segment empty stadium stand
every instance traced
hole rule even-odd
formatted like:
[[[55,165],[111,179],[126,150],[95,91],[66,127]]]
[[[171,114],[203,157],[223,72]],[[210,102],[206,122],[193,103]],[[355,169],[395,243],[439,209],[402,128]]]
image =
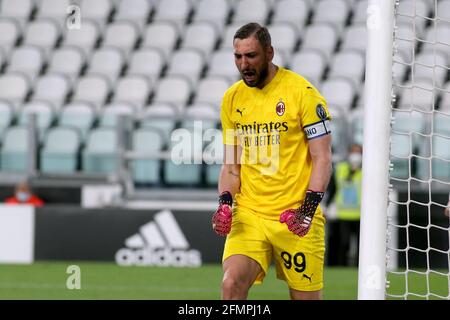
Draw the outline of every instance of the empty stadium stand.
[[[215,130],[220,137],[220,101],[225,90],[239,77],[232,55],[232,37],[237,28],[247,22],[256,21],[267,26],[271,32],[278,63],[303,75],[320,90],[327,100],[333,119],[335,160],[343,158],[348,142],[362,142],[362,111],[364,84],[366,33],[365,14],[368,0],[78,0],[0,0],[0,174],[30,174],[30,164],[38,175],[61,175],[66,179],[105,177],[121,173],[123,165],[134,185],[139,188],[216,188],[220,164],[206,165],[215,159],[220,162],[222,152],[220,143],[204,139]],[[394,126],[393,147],[394,177],[405,177],[412,171],[420,177],[427,177],[430,163],[411,164],[410,151],[414,149],[425,156],[436,155],[431,174],[442,181],[450,181],[449,159],[450,107],[450,17],[445,16],[435,25],[427,17],[434,17],[434,1],[401,1],[399,12],[404,14],[396,31],[400,38],[395,58],[394,73],[397,90],[396,106],[399,116]],[[199,147],[180,157],[186,160],[200,159],[200,163],[176,165],[166,156],[176,148],[176,141],[170,136],[181,137],[182,131],[193,131],[193,139],[199,139]],[[81,7],[81,28],[71,27],[66,8],[75,3]],[[37,138],[34,150],[28,147],[30,113],[35,115]],[[412,41],[411,22],[420,36],[430,42],[416,48]],[[408,139],[413,130],[427,135],[433,130],[441,135],[426,139]],[[450,0],[438,0],[439,13],[445,15],[450,12]],[[147,155],[141,159],[125,159],[127,152]],[[196,121],[202,122],[202,132],[197,132],[192,125]],[[418,114],[414,110],[430,112],[430,105],[436,106],[433,114]]]

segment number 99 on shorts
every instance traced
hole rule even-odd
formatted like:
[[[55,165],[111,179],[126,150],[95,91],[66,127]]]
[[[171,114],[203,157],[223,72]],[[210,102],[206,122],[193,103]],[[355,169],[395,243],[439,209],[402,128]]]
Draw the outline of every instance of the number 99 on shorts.
[[[281,252],[281,258],[283,259],[285,268],[288,269],[294,268],[295,272],[301,273],[305,271],[306,267],[306,261],[305,254],[301,252],[298,252],[292,255],[286,251],[282,251],[284,252]]]

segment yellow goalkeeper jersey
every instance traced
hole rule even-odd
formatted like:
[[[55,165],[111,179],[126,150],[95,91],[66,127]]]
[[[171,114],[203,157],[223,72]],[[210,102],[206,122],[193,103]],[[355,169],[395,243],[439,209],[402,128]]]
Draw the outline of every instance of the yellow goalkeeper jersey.
[[[325,100],[315,87],[301,76],[280,66],[275,76],[263,89],[249,87],[241,80],[232,85],[225,93],[222,101],[221,112],[221,119],[223,134],[223,142],[227,145],[238,145],[242,146],[240,179],[241,183],[240,192],[234,197],[238,207],[243,209],[247,208],[265,218],[277,220],[282,211],[289,208],[298,208],[302,202],[309,183],[312,167],[312,163],[308,147],[308,140],[317,138],[330,133],[329,122],[331,118]]]

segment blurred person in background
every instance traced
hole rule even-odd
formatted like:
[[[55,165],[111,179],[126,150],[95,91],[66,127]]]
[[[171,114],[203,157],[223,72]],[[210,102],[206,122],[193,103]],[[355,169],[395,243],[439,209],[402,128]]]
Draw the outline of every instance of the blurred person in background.
[[[44,205],[44,201],[36,195],[33,193],[32,189],[28,183],[28,182],[25,181],[18,183],[15,188],[15,191],[14,196],[7,198],[5,201],[6,204],[13,204],[11,205],[23,204],[32,205],[36,207],[40,207]]]
[[[336,191],[335,196],[339,233],[339,241],[337,257],[338,259],[338,265],[345,266],[356,266],[358,262],[359,248],[361,198],[362,178],[362,146],[358,144],[352,144],[349,149],[348,158],[344,161],[337,163],[335,174]]]

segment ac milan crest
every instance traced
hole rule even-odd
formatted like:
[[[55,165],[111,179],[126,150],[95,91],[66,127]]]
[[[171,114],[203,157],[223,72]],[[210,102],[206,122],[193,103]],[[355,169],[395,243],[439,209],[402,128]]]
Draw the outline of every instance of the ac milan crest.
[[[277,115],[282,116],[284,114],[285,110],[285,105],[281,98],[280,100],[277,104],[276,107],[276,111]]]

